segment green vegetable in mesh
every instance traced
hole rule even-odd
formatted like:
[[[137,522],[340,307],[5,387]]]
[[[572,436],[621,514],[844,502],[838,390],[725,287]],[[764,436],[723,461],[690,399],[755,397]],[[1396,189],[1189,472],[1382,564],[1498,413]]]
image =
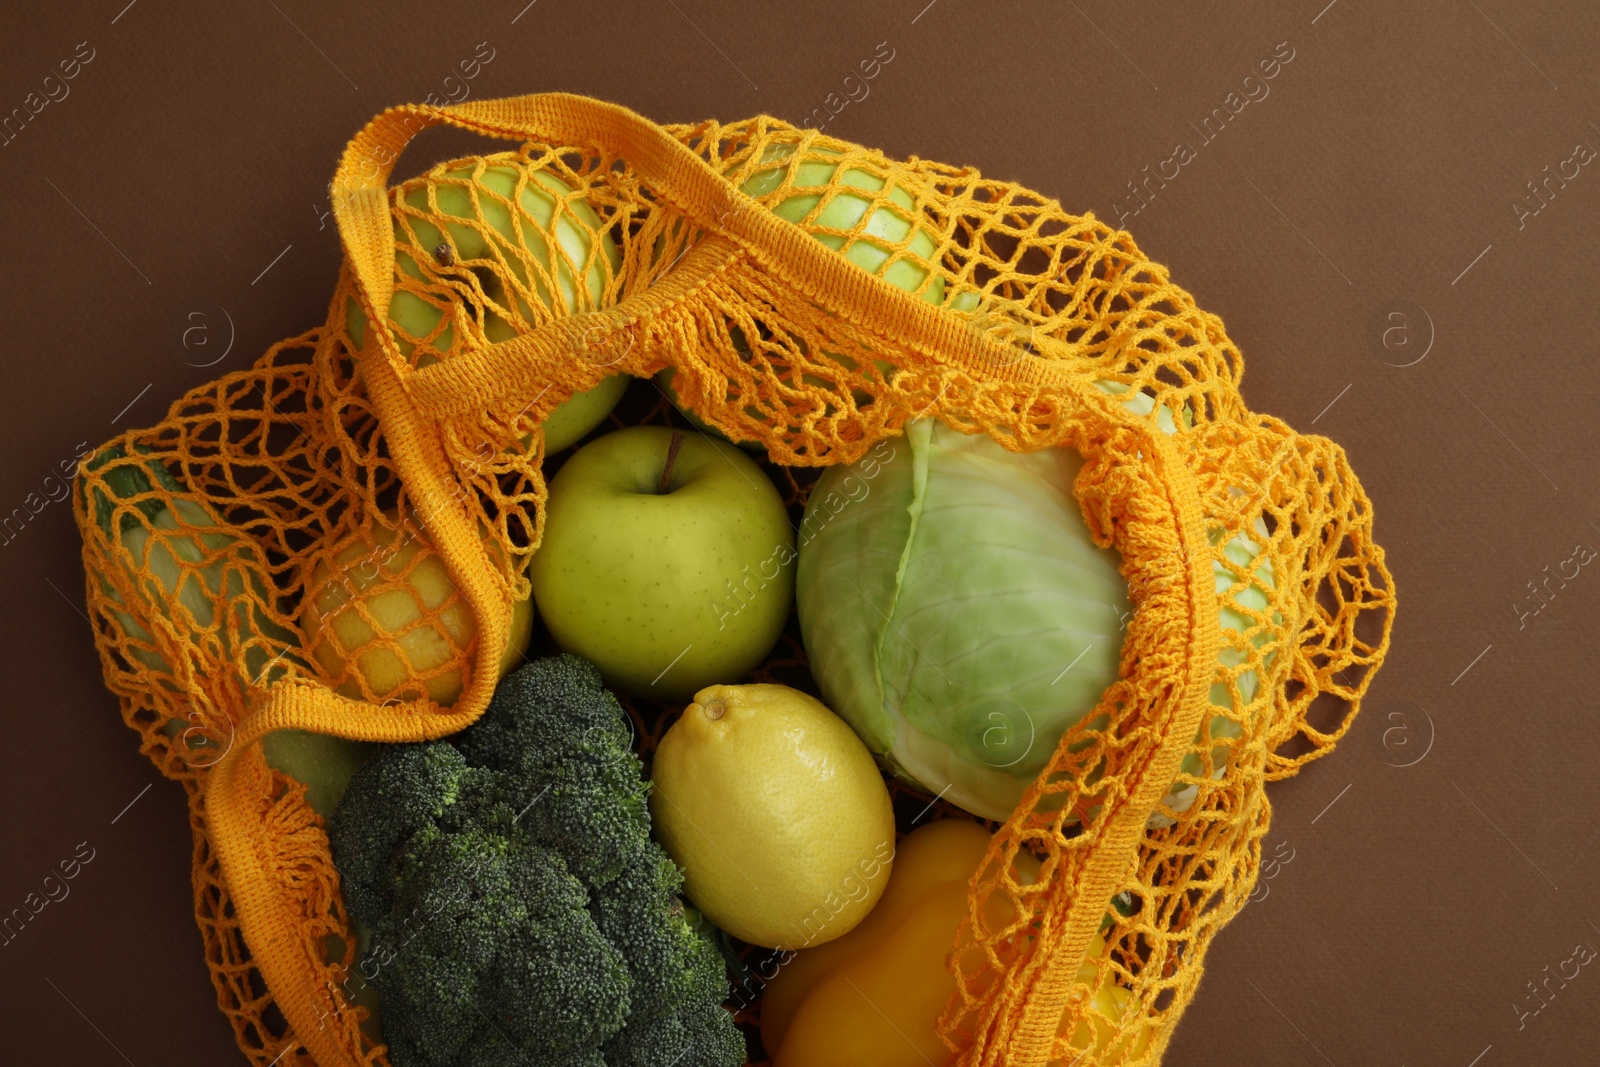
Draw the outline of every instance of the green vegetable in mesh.
[[[587,661],[568,655],[536,661],[503,678],[483,718],[453,739],[388,747],[358,769],[332,821],[329,840],[351,913],[370,930],[369,948],[356,970],[378,990],[383,1030],[395,1067],[645,1067],[738,1067],[746,1061],[743,1042],[722,1002],[727,994],[726,971],[716,944],[697,929],[678,897],[681,874],[649,835],[648,793],[625,714]]]
[[[1083,459],[1070,449],[1050,448],[1027,454],[1011,453],[985,435],[964,435],[933,419],[908,423],[904,438],[885,443],[856,464],[828,468],[813,488],[799,535],[796,599],[806,649],[822,695],[896,774],[984,818],[1007,819],[1069,729],[1091,712],[1117,673],[1130,606],[1116,551],[1094,544],[1072,489]],[[1225,770],[1229,739],[1242,733],[1229,687],[1220,681],[1210,692],[1220,710],[1202,728],[1163,804],[1184,811],[1199,793],[1195,779]],[[1241,534],[1223,548],[1229,561],[1252,575],[1238,590],[1231,570],[1216,564],[1222,628],[1244,634],[1254,627],[1248,612],[1265,610],[1274,576],[1257,543]],[[1243,704],[1253,699],[1259,682],[1240,651],[1228,647],[1219,662],[1233,671]],[[1140,414],[1152,414],[1155,399],[1138,392],[1123,402]],[[1156,411],[1162,429],[1173,433],[1171,415]],[[1208,762],[1203,756],[1207,734],[1216,742]],[[1170,823],[1171,815],[1157,811],[1151,825]]]

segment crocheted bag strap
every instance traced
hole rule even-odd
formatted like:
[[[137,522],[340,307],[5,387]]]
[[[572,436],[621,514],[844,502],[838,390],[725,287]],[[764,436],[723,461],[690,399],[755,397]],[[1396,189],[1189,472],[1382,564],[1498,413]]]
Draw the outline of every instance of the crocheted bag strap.
[[[872,324],[888,344],[934,364],[958,359],[1002,372],[995,376],[1035,381],[1050,377],[1047,359],[1023,359],[998,336],[970,329],[965,318],[932,306],[841,257],[740,190],[690,148],[659,125],[619,105],[571,94],[544,93],[440,107],[411,105],[394,108],[375,118],[349,143],[332,186],[334,212],[356,282],[383,324],[393,285],[394,239],[387,198],[387,180],[400,151],[418,130],[442,123],[513,140],[539,139],[553,144],[601,146],[618,154],[657,195],[707,232],[719,253],[692,264],[687,257],[673,272],[710,273],[734,250],[721,243],[725,239],[781,281],[852,322]],[[435,416],[482,409],[506,398],[509,383],[524,382],[551,363],[570,359],[572,331],[605,336],[635,320],[647,295],[626,298],[617,306],[553,324],[409,374],[408,385],[418,409]],[[1059,356],[1063,341],[1039,339],[1042,355]],[[1074,382],[1074,393],[1088,385]]]

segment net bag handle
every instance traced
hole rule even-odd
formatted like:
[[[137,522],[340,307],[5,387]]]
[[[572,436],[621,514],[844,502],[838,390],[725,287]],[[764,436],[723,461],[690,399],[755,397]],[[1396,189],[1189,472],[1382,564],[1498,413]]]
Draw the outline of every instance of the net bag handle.
[[[509,140],[538,139],[552,144],[600,146],[614,152],[664,200],[710,235],[723,260],[735,252],[748,256],[785,284],[852,321],[874,323],[887,342],[931,363],[982,361],[1023,381],[1051,379],[1046,359],[1018,359],[1016,350],[1000,338],[969,329],[965,318],[942,311],[846,260],[736,187],[689,147],[655,123],[622,106],[574,94],[544,93],[440,107],[413,105],[394,108],[375,119],[350,142],[332,186],[333,209],[356,284],[384,323],[393,288],[394,239],[386,184],[394,160],[417,130],[444,123]],[[541,372],[570,361],[570,339],[576,331],[595,337],[607,325],[623,327],[654,301],[634,295],[613,308],[571,317],[407,374],[414,402],[425,413],[437,416],[460,414],[481,403],[509,398],[505,392],[486,397],[485,384],[545,381]],[[1045,348],[1065,345],[1054,339],[1038,339]]]

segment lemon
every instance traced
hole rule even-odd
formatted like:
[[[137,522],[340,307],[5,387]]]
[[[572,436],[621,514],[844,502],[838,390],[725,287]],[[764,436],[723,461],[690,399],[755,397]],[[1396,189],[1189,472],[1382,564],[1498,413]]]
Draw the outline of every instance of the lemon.
[[[737,937],[759,946],[788,950],[823,944],[853,929],[876,904],[887,883],[894,852],[894,817],[886,786],[868,750],[849,726],[815,698],[784,685],[759,684],[704,687],[661,741],[654,756],[651,812],[659,840],[684,873],[685,893],[710,921]]]
[[[380,703],[390,699],[412,699],[424,694],[440,705],[452,705],[463,690],[463,667],[471,662],[478,627],[473,613],[418,517],[389,510],[370,533],[358,532],[314,559],[300,618],[313,658],[327,680],[344,696]],[[498,670],[502,677],[523,660],[533,623],[532,597],[514,603],[508,642],[499,659]],[[502,552],[485,527],[479,532],[497,558]]]

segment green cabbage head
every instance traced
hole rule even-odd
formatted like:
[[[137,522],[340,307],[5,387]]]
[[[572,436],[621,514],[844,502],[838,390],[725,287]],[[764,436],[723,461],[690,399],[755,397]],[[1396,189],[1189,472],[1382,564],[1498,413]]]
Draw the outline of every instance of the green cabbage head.
[[[1130,606],[1116,551],[1094,545],[1072,488],[1083,458],[1071,448],[1051,448],[1024,454],[1009,452],[987,435],[965,435],[932,418],[910,422],[904,437],[884,442],[857,464],[827,468],[812,491],[801,530],[797,580],[798,614],[813,673],[827,702],[897,774],[984,818],[1005,819],[1052,755],[1064,731],[1091,711],[1116,675]]]

